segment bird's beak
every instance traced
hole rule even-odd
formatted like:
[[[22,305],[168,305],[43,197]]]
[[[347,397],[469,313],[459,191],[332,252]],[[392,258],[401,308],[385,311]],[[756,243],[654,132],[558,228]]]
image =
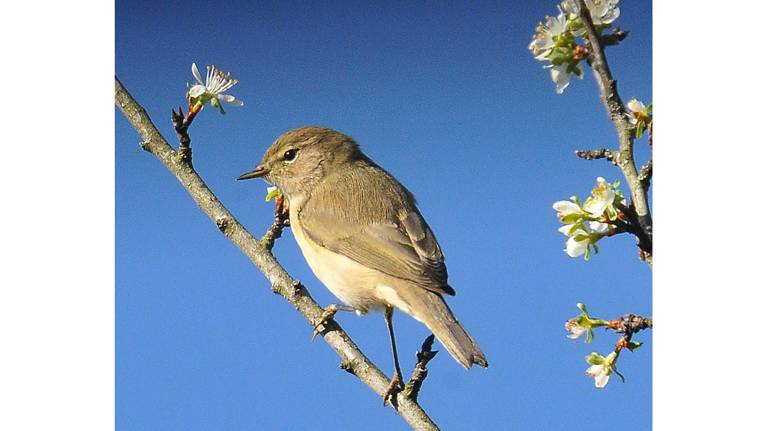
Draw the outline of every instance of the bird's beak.
[[[243,174],[236,179],[239,180],[245,180],[255,178],[262,177],[269,173],[269,169],[263,165],[259,165],[252,171]]]

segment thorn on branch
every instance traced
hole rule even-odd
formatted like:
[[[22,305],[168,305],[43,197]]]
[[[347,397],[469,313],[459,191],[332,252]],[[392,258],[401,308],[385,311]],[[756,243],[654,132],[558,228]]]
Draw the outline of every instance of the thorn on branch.
[[[605,159],[616,165],[617,154],[611,150],[604,148],[594,150],[576,150],[575,153],[576,156],[585,160]]]
[[[433,333],[426,338],[421,347],[421,350],[416,354],[417,362],[411,377],[405,386],[404,391],[404,395],[408,398],[416,401],[417,398],[422,385],[427,376],[428,372],[426,367],[429,361],[433,359],[438,352],[431,350],[435,338]]]

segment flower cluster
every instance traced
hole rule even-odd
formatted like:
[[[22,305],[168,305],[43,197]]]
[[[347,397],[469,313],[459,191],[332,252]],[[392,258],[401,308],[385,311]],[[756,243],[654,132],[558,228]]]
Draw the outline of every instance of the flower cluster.
[[[571,76],[584,77],[579,64],[584,58],[587,52],[585,47],[577,42],[577,37],[584,37],[585,29],[578,13],[578,7],[575,0],[565,0],[558,6],[559,14],[555,17],[546,16],[544,23],[539,23],[528,48],[537,60],[549,63],[543,67],[550,70],[551,77],[555,84],[557,94],[561,94],[569,84]],[[585,0],[588,9],[595,28],[599,33],[610,26],[619,16],[618,0]]]
[[[191,111],[198,112],[203,108],[206,103],[210,103],[213,107],[218,108],[221,114],[226,114],[221,103],[225,102],[234,106],[243,106],[243,102],[228,94],[223,93],[238,83],[238,80],[231,78],[230,73],[217,70],[215,66],[211,65],[207,66],[207,72],[205,81],[204,83],[199,71],[195,63],[192,63],[192,73],[197,83],[189,88],[187,95]]]
[[[598,253],[597,242],[604,237],[612,235],[616,230],[612,228],[618,220],[622,220],[625,215],[617,208],[627,204],[619,187],[619,180],[610,185],[603,177],[597,177],[597,184],[593,189],[590,196],[582,203],[577,196],[572,196],[569,201],[557,201],[553,205],[558,217],[565,225],[557,229],[567,237],[565,252],[572,257],[585,256],[585,260],[589,260],[592,253]]]
[[[639,100],[632,98],[627,104],[627,108],[628,110],[627,115],[631,124],[636,128],[636,138],[641,138],[645,130],[652,126],[652,103],[648,104],[647,106]]]

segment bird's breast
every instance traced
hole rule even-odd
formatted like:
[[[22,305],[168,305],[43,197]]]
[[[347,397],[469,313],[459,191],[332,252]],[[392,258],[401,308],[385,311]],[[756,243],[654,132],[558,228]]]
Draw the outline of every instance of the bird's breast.
[[[305,234],[298,216],[299,211],[290,203],[290,224],[293,235],[308,264],[315,275],[339,300],[357,310],[360,315],[372,310],[382,309],[387,305],[395,306],[410,315],[410,307],[398,297],[394,284],[389,276],[359,263],[343,255],[332,251],[316,243]]]

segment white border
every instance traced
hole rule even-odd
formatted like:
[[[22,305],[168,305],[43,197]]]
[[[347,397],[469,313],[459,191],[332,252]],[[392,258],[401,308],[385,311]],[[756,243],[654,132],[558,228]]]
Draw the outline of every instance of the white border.
[[[2,50],[0,117],[2,140],[0,159],[0,181],[2,185],[0,289],[0,430],[108,430],[114,428],[114,108],[113,96],[114,50],[114,3],[107,1],[83,2],[8,2],[3,7]]]

